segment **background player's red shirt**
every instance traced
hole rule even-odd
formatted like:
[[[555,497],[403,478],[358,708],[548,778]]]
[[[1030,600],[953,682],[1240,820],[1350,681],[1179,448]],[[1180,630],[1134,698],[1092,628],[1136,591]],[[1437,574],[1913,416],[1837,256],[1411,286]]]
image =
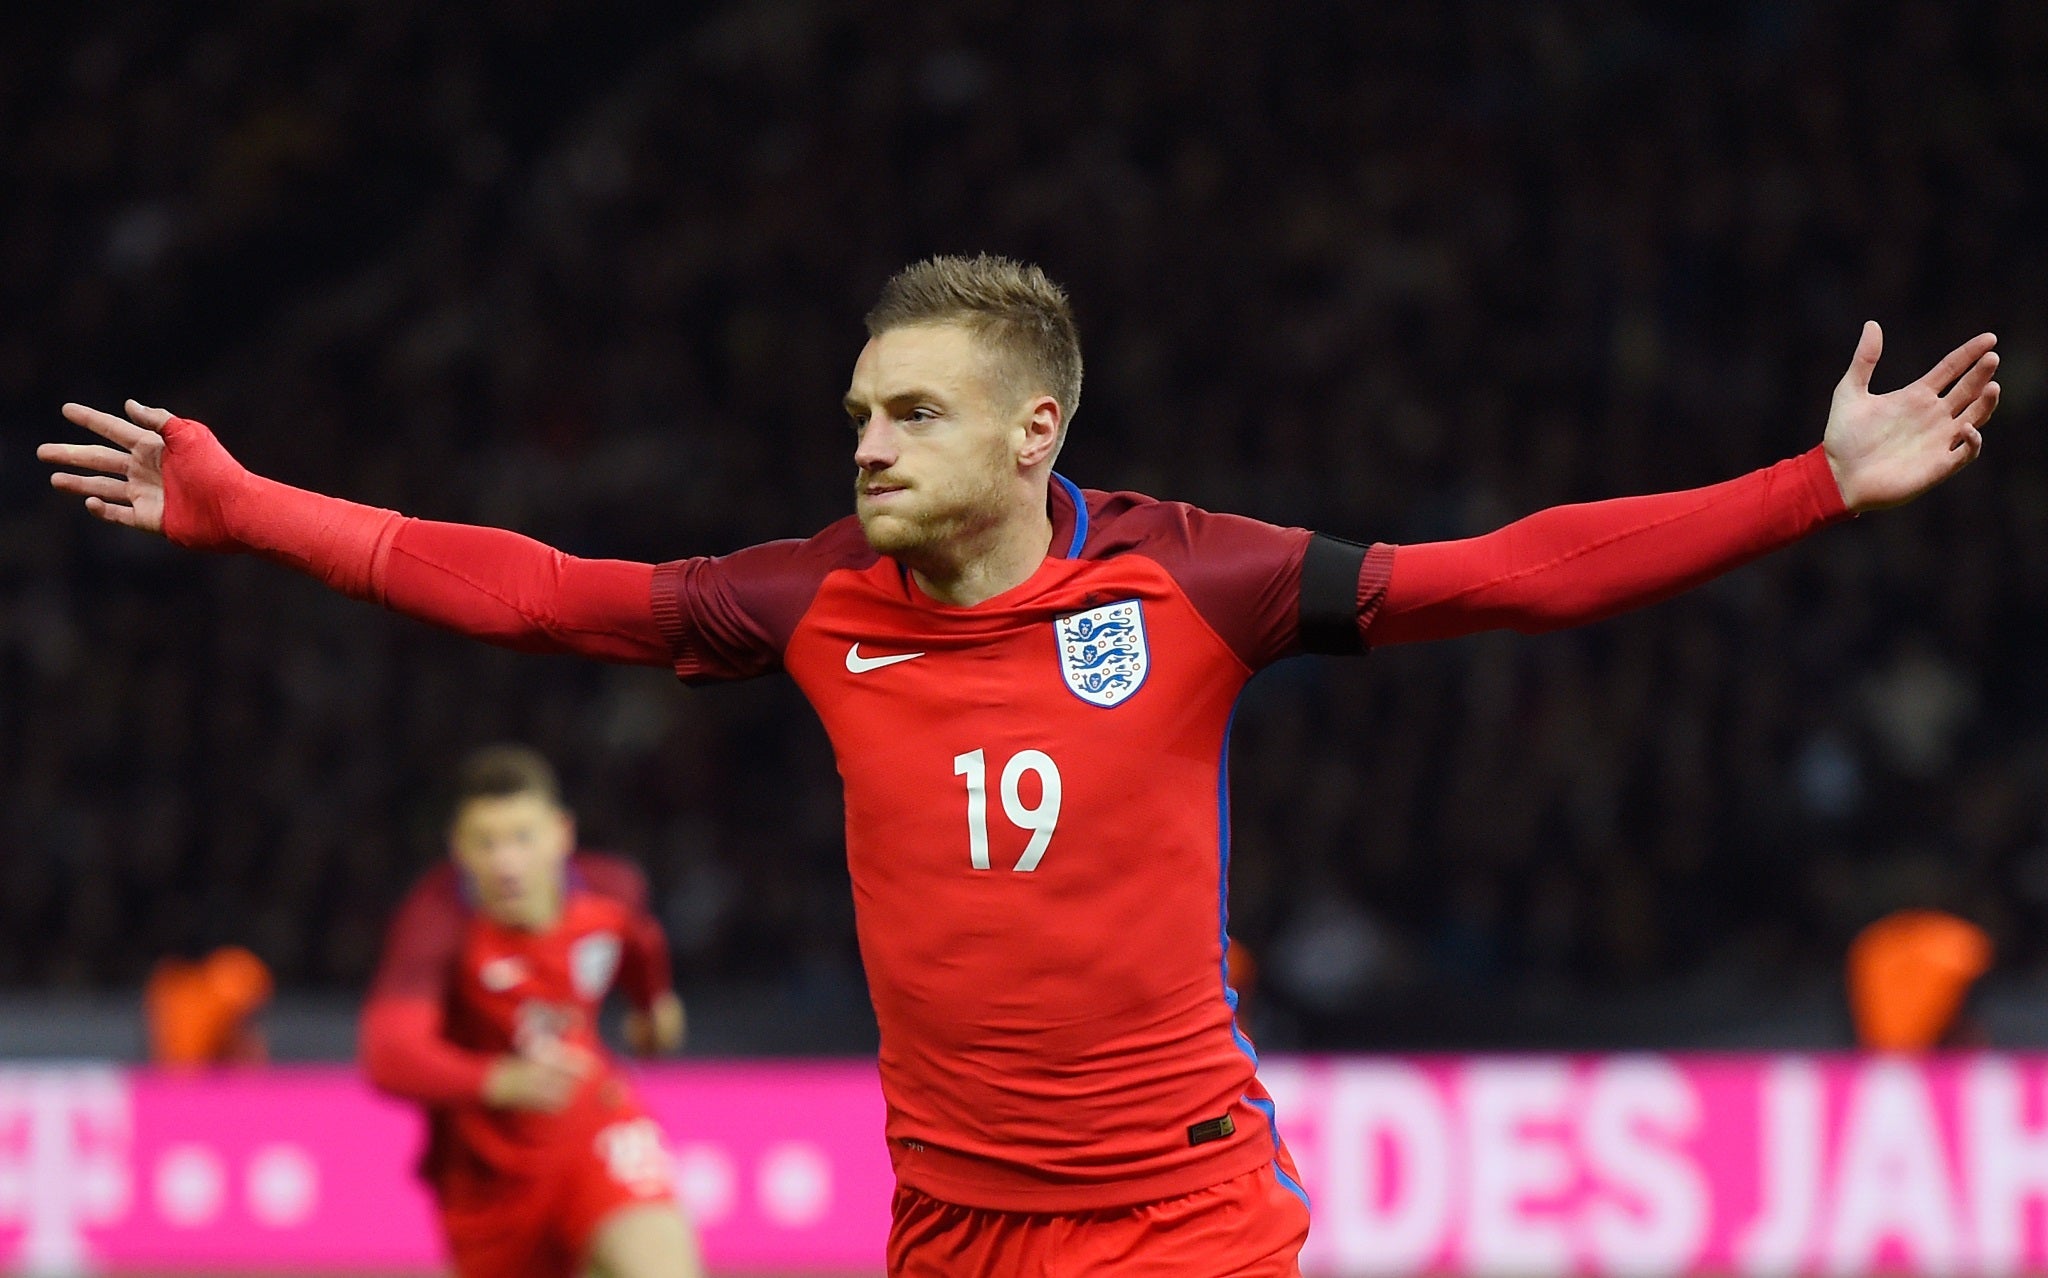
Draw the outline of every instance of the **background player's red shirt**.
[[[455,1174],[531,1174],[557,1152],[576,1148],[606,1124],[642,1113],[627,1086],[611,1065],[597,1031],[597,1013],[614,984],[643,1010],[670,987],[666,943],[646,907],[644,878],[629,862],[583,851],[570,858],[563,914],[552,929],[538,933],[500,925],[472,907],[457,868],[445,863],[424,876],[402,903],[391,926],[363,1018],[362,1060],[373,1082],[384,1091],[424,1103],[430,1115],[430,1140],[421,1170],[436,1181]],[[533,1035],[547,1035],[588,1050],[605,1063],[562,1112],[549,1114],[492,1108],[481,1103],[480,1090],[489,1064]]]

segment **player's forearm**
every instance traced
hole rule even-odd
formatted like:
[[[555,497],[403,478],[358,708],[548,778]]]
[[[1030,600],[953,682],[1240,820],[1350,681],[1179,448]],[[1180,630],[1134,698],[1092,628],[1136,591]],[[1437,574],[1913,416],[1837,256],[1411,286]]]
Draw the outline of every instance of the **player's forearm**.
[[[251,475],[242,490],[223,506],[223,528],[235,547],[313,576],[340,593],[363,599],[374,597],[381,559],[403,519],[395,512],[323,495]]]
[[[373,1086],[392,1095],[431,1106],[479,1102],[494,1057],[458,1048],[441,1036],[441,1014],[439,1008],[421,999],[375,999],[365,1010],[361,1025],[360,1061]]]
[[[314,576],[337,590],[491,642],[530,651],[567,652],[616,661],[666,666],[671,655],[655,621],[652,597],[653,565],[578,559],[503,530],[407,519],[397,513],[295,488],[251,473],[237,462],[202,423],[174,417],[164,426],[164,531],[175,543],[197,549],[252,552]]]
[[[668,665],[671,654],[655,623],[652,601],[653,564],[570,557],[537,541],[499,529],[408,519],[396,530],[382,564],[378,599],[393,609],[476,638],[523,651],[569,653],[629,664]]]
[[[1584,624],[1670,597],[1792,542],[1829,523],[1849,517],[1824,455],[1818,448],[1777,465],[1707,488],[1552,508],[1480,537],[1459,541],[1398,546],[1383,599],[1360,601],[1368,611],[1366,639],[1373,646],[1450,637],[1501,627],[1531,633]]]
[[[670,653],[657,628],[651,606],[653,564],[573,558],[527,537],[497,529],[420,520],[251,477],[250,490],[238,499],[235,538],[243,548],[316,577],[345,594],[378,602],[400,613],[498,645],[531,652],[568,653],[630,664],[667,665]]]
[[[237,462],[202,423],[172,416],[162,429],[162,532],[177,544],[195,549],[254,553],[311,575],[338,591],[363,599],[373,595],[381,557],[401,518],[395,513],[292,487],[251,473]]]

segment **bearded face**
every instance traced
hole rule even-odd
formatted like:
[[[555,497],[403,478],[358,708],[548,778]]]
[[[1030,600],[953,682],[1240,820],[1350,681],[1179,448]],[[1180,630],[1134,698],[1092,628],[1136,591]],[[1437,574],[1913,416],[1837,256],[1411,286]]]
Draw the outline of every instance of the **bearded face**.
[[[990,359],[971,330],[953,323],[890,329],[869,342],[859,360],[844,404],[857,432],[855,508],[868,542],[879,552],[913,564],[948,552],[998,524],[1016,495],[1016,432],[1004,413],[1013,397],[989,369]]]
[[[990,440],[979,456],[943,459],[913,458],[872,474],[864,471],[856,476],[856,509],[867,541],[879,553],[910,561],[985,531],[1001,519],[1010,476],[1007,453],[998,440]]]

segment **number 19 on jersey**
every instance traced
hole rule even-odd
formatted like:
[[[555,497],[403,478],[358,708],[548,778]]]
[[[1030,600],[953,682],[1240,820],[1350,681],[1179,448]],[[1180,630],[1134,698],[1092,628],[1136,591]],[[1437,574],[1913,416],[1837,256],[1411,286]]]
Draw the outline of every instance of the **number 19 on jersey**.
[[[1004,766],[998,783],[1005,817],[1019,829],[1030,832],[1029,842],[1013,868],[1017,873],[1034,871],[1052,839],[1060,813],[1062,791],[1060,773],[1052,758],[1040,750],[1026,749],[1012,756]],[[991,869],[987,812],[987,768],[984,750],[978,749],[954,757],[954,775],[966,778],[970,865],[977,870]],[[1037,773],[1041,792],[1037,805],[1028,807],[1021,801],[1020,784],[1025,772]]]

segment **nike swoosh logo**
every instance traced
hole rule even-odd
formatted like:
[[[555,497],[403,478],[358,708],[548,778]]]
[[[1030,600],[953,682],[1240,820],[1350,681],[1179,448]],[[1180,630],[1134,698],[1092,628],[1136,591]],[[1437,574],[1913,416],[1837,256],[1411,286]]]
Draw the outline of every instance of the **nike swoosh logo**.
[[[479,983],[488,991],[496,993],[508,990],[524,981],[528,975],[527,964],[516,956],[504,956],[484,963],[478,971]]]
[[[859,674],[915,659],[927,654],[920,652],[905,653],[872,657],[862,657],[857,642],[849,648],[845,661],[846,669],[851,673]]]

